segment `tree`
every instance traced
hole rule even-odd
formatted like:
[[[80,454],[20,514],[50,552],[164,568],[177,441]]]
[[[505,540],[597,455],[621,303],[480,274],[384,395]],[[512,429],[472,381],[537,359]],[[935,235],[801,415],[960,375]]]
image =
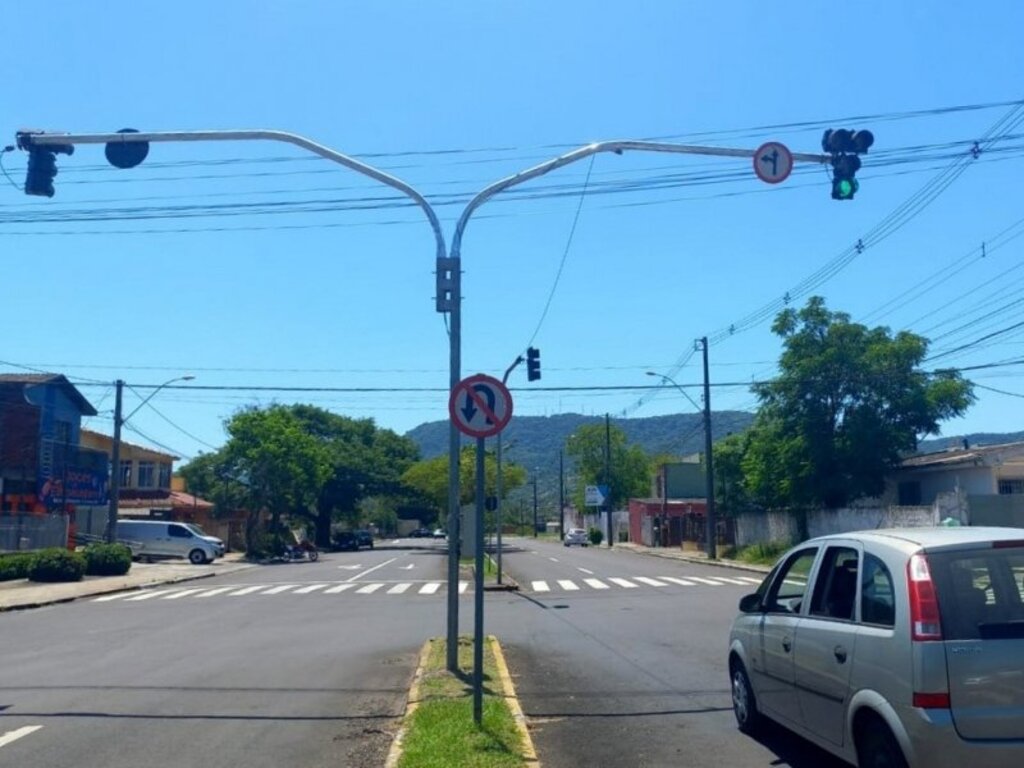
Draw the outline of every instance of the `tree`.
[[[409,487],[431,501],[442,516],[448,506],[449,460],[446,454],[413,464],[402,476],[402,481]],[[474,502],[476,483],[476,450],[474,446],[465,446],[461,449],[459,470],[460,505]],[[502,468],[503,494],[526,484],[526,470],[517,464],[503,460]],[[497,457],[491,452],[485,452],[485,494],[496,495],[497,479]]]
[[[939,421],[962,415],[974,400],[972,386],[953,371],[925,372],[919,367],[927,355],[928,340],[906,331],[891,335],[887,327],[870,328],[850,321],[849,314],[828,311],[822,298],[813,296],[802,310],[787,309],[777,316],[771,330],[783,339],[779,377],[753,387],[761,404],[742,459],[746,488],[764,505],[775,506],[839,508],[858,498],[881,495],[886,474],[901,461],[901,455],[916,449],[918,436],[939,433]]]
[[[713,445],[713,468],[715,483],[715,499],[718,510],[727,515],[734,516],[750,510],[754,506],[746,485],[743,467],[743,462],[750,438],[750,433],[728,435]]]
[[[574,460],[578,476],[577,487],[573,493],[573,499],[577,508],[583,509],[585,504],[585,485],[608,485],[610,489],[610,500],[612,508],[620,508],[632,497],[649,496],[652,477],[652,464],[641,447],[627,444],[625,432],[615,425],[611,425],[607,433],[604,423],[580,426],[566,441],[566,453]],[[610,447],[609,461],[610,477],[606,475],[605,449],[607,443]]]
[[[190,493],[204,498],[214,503],[214,516],[227,516],[231,511],[243,508],[246,504],[248,491],[245,485],[238,480],[235,468],[231,466],[229,458],[223,449],[210,453],[201,453],[186,465],[180,468],[179,473],[185,480]]]

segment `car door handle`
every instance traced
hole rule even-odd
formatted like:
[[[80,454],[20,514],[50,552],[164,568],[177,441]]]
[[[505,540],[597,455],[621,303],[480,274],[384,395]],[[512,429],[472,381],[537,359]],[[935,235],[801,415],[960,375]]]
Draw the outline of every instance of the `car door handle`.
[[[783,637],[781,642],[785,652],[790,652],[792,647],[792,643],[789,637]]]
[[[842,645],[837,645],[834,649],[834,654],[837,661],[841,664],[845,663],[847,659],[847,651]]]

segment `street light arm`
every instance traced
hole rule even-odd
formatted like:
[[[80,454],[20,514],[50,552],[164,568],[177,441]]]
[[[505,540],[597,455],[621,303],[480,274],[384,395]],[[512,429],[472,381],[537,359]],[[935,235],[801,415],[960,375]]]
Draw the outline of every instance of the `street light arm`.
[[[504,190],[546,174],[554,170],[602,152],[612,152],[619,154],[627,150],[681,154],[747,158],[753,158],[757,150],[740,149],[629,140],[616,140],[589,144],[500,180],[483,189],[467,205],[457,223],[452,239],[451,256],[456,259],[460,256],[462,235],[472,213],[491,197]],[[830,156],[822,154],[792,153],[793,160],[823,164],[830,162]]]
[[[435,236],[437,257],[442,258],[446,256],[445,242],[440,223],[433,209],[422,195],[403,181],[368,165],[297,134],[281,131],[280,130],[229,130],[131,133],[66,134],[24,133],[26,143],[31,146],[155,142],[268,140],[293,144],[401,191],[416,202],[426,215]]]
[[[120,420],[122,424],[127,422],[161,390],[171,384],[181,381],[191,381],[196,377],[189,375],[185,376],[177,377],[169,380],[158,386],[144,399],[128,415],[121,418]]]
[[[685,390],[682,386],[677,383],[674,379],[664,374],[662,374],[652,371],[647,371],[645,375],[657,377],[670,384],[680,391],[699,412],[702,408]]]

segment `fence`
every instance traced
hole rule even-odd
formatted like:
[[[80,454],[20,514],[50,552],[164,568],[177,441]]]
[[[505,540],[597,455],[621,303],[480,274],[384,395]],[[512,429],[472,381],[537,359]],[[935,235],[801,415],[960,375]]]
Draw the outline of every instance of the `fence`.
[[[66,547],[68,537],[68,518],[62,515],[14,514],[0,515],[0,552],[10,552],[36,550],[51,547]]]

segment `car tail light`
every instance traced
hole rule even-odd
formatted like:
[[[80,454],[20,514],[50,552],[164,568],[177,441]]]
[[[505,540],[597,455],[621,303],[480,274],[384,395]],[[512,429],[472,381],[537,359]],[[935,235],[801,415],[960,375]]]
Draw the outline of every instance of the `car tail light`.
[[[936,709],[949,709],[951,706],[950,695],[948,692],[936,693],[921,693],[915,692],[913,695],[913,706],[917,708]]]
[[[1009,548],[1024,548],[1024,540],[1003,540],[994,542],[992,546],[996,549]]]
[[[912,641],[935,641],[942,640],[941,620],[937,598],[926,558],[921,554],[913,554],[907,565]]]

